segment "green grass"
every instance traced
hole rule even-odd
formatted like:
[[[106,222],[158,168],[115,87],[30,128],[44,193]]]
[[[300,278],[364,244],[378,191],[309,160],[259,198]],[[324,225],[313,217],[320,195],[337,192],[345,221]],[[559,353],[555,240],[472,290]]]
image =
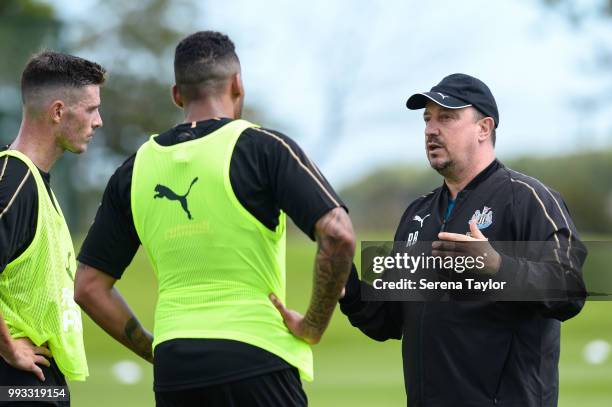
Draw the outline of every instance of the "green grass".
[[[314,347],[315,363],[315,382],[304,384],[311,405],[315,407],[369,406],[386,407],[405,406],[400,344],[398,340],[381,343],[371,340],[349,325],[345,318],[337,311],[321,343]],[[109,337],[84,315],[84,332],[91,375],[86,383],[72,382],[71,386],[73,405],[77,407],[118,406],[140,407],[154,405],[152,386],[152,367],[139,359]],[[587,365],[582,354],[585,344],[596,339],[603,339],[612,344],[612,302],[589,302],[579,316],[563,324],[560,372],[560,407],[601,407],[609,405],[612,399],[612,356],[601,365]],[[287,297],[289,306],[301,311],[305,311],[310,295],[315,245],[303,238],[292,234],[289,238],[287,266]],[[145,327],[152,329],[154,307],[156,299],[156,283],[144,253],[140,252],[117,286],[132,307]],[[142,365],[143,377],[139,383],[132,385],[120,384],[112,373],[113,363],[127,359]],[[383,235],[369,236],[369,240],[385,239]]]

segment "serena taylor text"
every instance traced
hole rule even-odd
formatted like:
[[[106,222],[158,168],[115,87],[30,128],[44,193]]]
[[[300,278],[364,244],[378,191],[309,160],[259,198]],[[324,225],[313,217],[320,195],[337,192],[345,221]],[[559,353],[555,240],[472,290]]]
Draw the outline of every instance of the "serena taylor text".
[[[478,291],[497,290],[503,290],[507,282],[496,281],[489,279],[486,281],[481,281],[470,278],[466,278],[462,281],[429,281],[425,278],[421,278],[418,282],[413,280],[403,278],[398,281],[385,281],[382,279],[375,279],[373,282],[373,287],[378,290],[461,290],[465,289]]]

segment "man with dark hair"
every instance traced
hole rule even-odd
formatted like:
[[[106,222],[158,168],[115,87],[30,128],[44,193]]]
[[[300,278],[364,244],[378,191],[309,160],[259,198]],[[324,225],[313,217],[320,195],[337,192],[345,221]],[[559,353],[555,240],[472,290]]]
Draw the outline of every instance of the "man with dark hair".
[[[579,314],[586,294],[581,269],[586,253],[561,195],[536,179],[507,168],[495,158],[494,133],[499,123],[499,114],[496,102],[489,88],[479,79],[463,74],[453,74],[444,78],[428,92],[414,94],[406,101],[409,109],[424,109],[426,155],[431,167],[445,178],[442,186],[418,198],[409,205],[401,219],[394,238],[397,246],[409,252],[412,247],[429,250],[434,258],[455,258],[472,254],[472,261],[480,255],[483,263],[480,270],[469,268],[471,279],[485,278],[512,285],[520,297],[503,297],[517,301],[495,301],[497,297],[478,296],[467,290],[456,292],[449,288],[409,298],[392,298],[405,301],[374,301],[372,286],[360,280],[355,269],[351,272],[341,306],[351,323],[374,340],[401,339],[405,386],[409,405],[446,406],[556,406],[558,395],[558,369],[560,346],[560,322]],[[512,252],[493,249],[506,242],[513,242],[510,248],[530,248],[525,242],[535,242],[531,249]],[[442,271],[434,274],[443,284],[461,279]],[[533,255],[534,247],[543,251]]]
[[[23,109],[23,118],[17,138],[0,155],[0,295],[0,386],[66,386],[65,376],[73,380],[84,380],[88,373],[83,345],[81,316],[79,308],[73,300],[73,282],[76,264],[73,245],[60,208],[50,186],[50,169],[58,158],[67,150],[74,153],[84,152],[96,129],[103,125],[99,112],[100,99],[99,89],[105,80],[105,70],[98,64],[70,55],[47,51],[33,56],[24,69],[21,82]]]
[[[354,238],[351,223],[343,204],[323,176],[293,140],[278,132],[265,129],[240,119],[244,97],[239,60],[231,40],[219,32],[204,31],[188,36],[177,45],[175,57],[176,83],[172,90],[174,102],[184,110],[185,122],[149,139],[110,179],[95,220],[81,249],[76,281],[76,301],[106,332],[154,365],[154,387],[158,406],[303,406],[308,403],[299,378],[313,379],[311,344],[318,343],[327,326],[350,268],[354,251]],[[311,302],[305,316],[285,308],[285,214],[292,218],[298,227],[318,244]],[[152,262],[159,284],[154,337],[144,330],[114,287],[141,244]]]
[[[219,93],[225,85],[228,77],[240,72],[240,63],[231,40],[223,35],[213,36],[206,32],[200,32],[184,40],[177,46],[174,64],[176,87],[184,102],[188,102],[199,99],[211,94]]]

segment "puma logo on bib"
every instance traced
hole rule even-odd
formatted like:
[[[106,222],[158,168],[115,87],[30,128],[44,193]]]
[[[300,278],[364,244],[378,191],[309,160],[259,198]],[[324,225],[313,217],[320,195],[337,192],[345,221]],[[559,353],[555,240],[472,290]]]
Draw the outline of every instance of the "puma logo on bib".
[[[169,187],[159,184],[156,185],[155,190],[156,194],[154,195],[154,199],[161,198],[166,198],[171,201],[179,201],[180,204],[183,210],[187,215],[188,219],[193,220],[192,216],[188,208],[187,196],[188,196],[194,184],[198,181],[198,177],[195,177],[191,183],[187,191],[184,195],[180,195],[171,190]]]

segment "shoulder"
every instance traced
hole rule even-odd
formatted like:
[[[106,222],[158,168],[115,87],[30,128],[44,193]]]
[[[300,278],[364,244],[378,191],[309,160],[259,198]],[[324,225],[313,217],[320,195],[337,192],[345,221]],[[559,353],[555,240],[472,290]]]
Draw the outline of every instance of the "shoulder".
[[[123,161],[124,162],[117,168],[116,173],[124,173],[124,172],[128,173],[132,171],[133,169],[134,164],[136,156],[136,152]]]
[[[136,154],[133,154],[124,161],[115,171],[111,176],[108,181],[105,193],[118,194],[121,196],[129,196],[131,190],[132,176]]]
[[[4,155],[6,156],[0,157],[0,181],[8,180],[6,179],[17,176],[24,176],[28,172],[29,168],[27,164],[20,159],[13,156]]]
[[[434,198],[440,191],[443,187],[439,187],[427,193],[420,196],[411,202],[407,207],[406,212],[417,211],[425,207],[429,206]]]
[[[571,222],[571,217],[568,209],[560,193],[548,186],[538,179],[514,170],[508,169],[513,187],[514,200],[517,205],[518,213],[523,213],[525,217],[532,220],[539,219],[543,222],[549,223],[556,229],[565,224],[569,229]]]
[[[301,150],[294,140],[283,133],[279,131],[261,127],[250,127],[242,132],[239,142],[250,142],[255,146],[263,149],[268,148],[289,149]]]
[[[294,168],[313,173],[322,178],[317,167],[298,144],[293,139],[281,132],[267,128],[251,127],[242,132],[235,149],[241,154],[254,162],[258,162],[272,174],[276,174],[280,171],[287,170],[290,168]]]
[[[0,208],[3,210],[7,208],[9,204],[13,203],[17,199],[26,197],[31,198],[35,198],[37,195],[36,181],[28,166],[24,162],[17,158],[8,156],[0,157]],[[31,202],[35,204],[35,199]]]
[[[405,220],[405,219],[419,213],[430,206],[433,199],[440,191],[442,187],[439,187],[431,191],[418,197],[409,204],[405,210],[401,218],[400,223],[401,225]]]
[[[130,156],[116,169],[111,178],[117,178],[121,179],[126,178],[131,179],[132,174],[136,156],[136,152]]]
[[[525,203],[534,202],[548,205],[549,204],[553,204],[558,205],[562,198],[560,193],[548,186],[538,179],[515,170],[505,167],[508,178],[511,183],[514,196],[516,201],[520,203]]]

